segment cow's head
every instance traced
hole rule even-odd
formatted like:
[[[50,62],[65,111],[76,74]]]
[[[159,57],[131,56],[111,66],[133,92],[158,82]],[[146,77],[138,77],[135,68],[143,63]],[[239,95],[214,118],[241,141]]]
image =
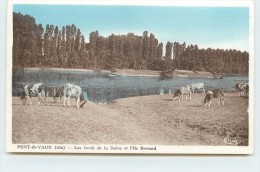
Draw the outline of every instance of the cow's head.
[[[203,101],[202,100],[202,105],[204,106],[208,105],[206,104],[211,100],[205,97]]]
[[[236,83],[235,86],[235,92],[237,93],[239,89],[240,85],[240,83]]]
[[[38,93],[41,93],[43,89],[43,85],[40,85],[38,88]]]
[[[27,87],[29,95],[30,94],[32,94],[32,89],[33,85],[31,84],[30,83]]]
[[[87,93],[85,92],[83,92],[80,97],[81,105],[80,103],[80,108],[83,108],[84,104],[87,103]],[[84,95],[84,93],[85,93],[85,94]]]
[[[208,91],[205,96],[204,100],[202,101],[202,105],[205,106],[206,106],[207,102],[209,102],[212,98],[213,100],[213,92],[212,91]]]
[[[246,83],[239,83],[241,82],[235,84],[235,91],[236,93],[240,91],[243,87],[245,84]]]
[[[173,96],[173,100],[175,100],[175,98],[180,96],[182,93],[181,89],[179,87],[175,92]]]

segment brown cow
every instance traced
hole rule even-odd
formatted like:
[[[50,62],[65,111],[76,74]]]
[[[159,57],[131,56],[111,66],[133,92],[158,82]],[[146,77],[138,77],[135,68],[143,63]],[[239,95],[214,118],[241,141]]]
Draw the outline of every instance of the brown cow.
[[[202,101],[203,106],[206,106],[208,103],[208,107],[210,107],[211,103],[214,98],[219,98],[218,106],[219,106],[221,102],[223,106],[224,104],[224,95],[223,91],[222,91],[219,89],[215,89],[211,91],[209,91],[207,92],[203,102]]]
[[[238,92],[240,97],[244,95],[247,96],[248,96],[249,91],[249,87],[248,83],[236,83],[235,86],[235,92],[236,90],[237,94]]]
[[[53,97],[54,98],[54,102],[57,102],[58,98],[59,97],[60,97],[60,101],[63,96],[63,94],[64,86],[61,87],[49,87],[47,90],[47,97]]]

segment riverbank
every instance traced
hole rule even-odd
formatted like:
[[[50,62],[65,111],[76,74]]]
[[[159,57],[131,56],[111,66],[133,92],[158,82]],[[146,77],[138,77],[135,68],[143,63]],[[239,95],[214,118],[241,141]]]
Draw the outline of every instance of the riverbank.
[[[160,74],[162,71],[143,70],[125,69],[117,69],[115,73],[114,71],[114,74],[128,76],[160,76]],[[201,77],[214,78],[214,75],[212,73],[203,71],[197,71],[197,72],[186,70],[176,70],[172,73],[172,77]]]
[[[59,68],[24,68],[24,70],[36,71],[43,70],[62,71],[82,72],[98,72],[111,73],[115,75],[130,76],[136,76],[155,77],[159,77],[162,71],[144,70],[126,69],[116,69],[116,70],[112,72],[108,70],[99,70],[81,69],[77,69]],[[212,73],[204,71],[195,71],[197,72],[186,70],[175,70],[172,74],[173,77],[191,77],[191,78],[195,77],[199,77],[214,78],[214,76]]]
[[[52,98],[47,98],[48,106],[42,105],[36,106],[37,98],[33,98],[34,105],[30,106],[23,106],[19,98],[14,96],[12,99],[12,108],[13,112],[12,119],[12,133],[13,143],[33,143],[56,144],[127,144],[152,145],[230,145],[223,142],[224,138],[237,136],[242,140],[241,145],[248,145],[248,99],[243,98],[234,93],[225,93],[225,106],[217,107],[217,100],[213,101],[212,108],[202,107],[201,102],[204,96],[203,94],[196,94],[192,96],[192,100],[176,101],[172,101],[172,95],[158,95],[137,97],[125,98],[116,100],[104,105],[99,105],[89,101],[82,109],[76,109],[75,104],[75,100],[71,99],[72,108],[62,107],[62,102],[54,103]]]

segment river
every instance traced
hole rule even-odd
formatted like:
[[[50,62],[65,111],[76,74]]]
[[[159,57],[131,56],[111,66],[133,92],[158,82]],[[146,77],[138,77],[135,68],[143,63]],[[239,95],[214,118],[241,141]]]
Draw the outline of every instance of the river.
[[[23,89],[23,86],[29,83],[36,83],[41,82],[50,87],[53,86],[58,87],[62,86],[67,83],[71,83],[76,84],[80,86],[88,93],[88,97],[90,101],[97,103],[107,103],[111,101],[116,99],[129,97],[150,95],[169,94],[173,93],[177,87],[193,83],[203,82],[205,85],[205,89],[208,90],[215,88],[219,88],[224,90],[225,92],[229,92],[234,91],[235,87],[235,82],[248,82],[248,75],[232,75],[226,76],[222,79],[206,78],[177,78],[161,79],[158,77],[144,77],[111,75],[110,72],[79,71],[65,70],[51,70],[41,69],[37,70],[25,69],[21,70],[13,70],[12,87],[12,92],[13,96],[17,96]]]

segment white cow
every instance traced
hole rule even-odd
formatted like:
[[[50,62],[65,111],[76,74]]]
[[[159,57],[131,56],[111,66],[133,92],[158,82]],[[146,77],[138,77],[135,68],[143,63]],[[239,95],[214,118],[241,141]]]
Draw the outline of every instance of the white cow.
[[[36,96],[38,97],[38,106],[41,102],[43,97],[44,97],[44,101],[47,106],[46,100],[46,96],[44,86],[42,83],[38,83],[36,84],[28,84],[24,86],[24,91],[21,96],[20,98],[21,98],[23,102],[22,102],[24,106],[26,103],[26,99],[29,99],[29,103],[30,105],[32,104],[31,97]]]
[[[77,108],[83,108],[84,105],[87,101],[87,93],[85,92],[83,92],[82,88],[78,86],[73,84],[67,83],[64,87],[63,95],[64,97],[64,108],[66,105],[66,100],[69,108],[70,106],[70,98],[72,97],[76,98],[77,104]]]
[[[175,100],[178,96],[179,100],[183,100],[183,96],[185,93],[186,97],[186,101],[187,100],[187,96],[189,96],[190,101],[191,99],[191,89],[190,85],[186,85],[188,86],[184,86],[177,88],[176,92],[174,93],[173,100]]]
[[[195,83],[190,85],[191,87],[192,92],[194,95],[195,91],[196,90],[201,90],[205,95],[205,92],[204,83]]]

